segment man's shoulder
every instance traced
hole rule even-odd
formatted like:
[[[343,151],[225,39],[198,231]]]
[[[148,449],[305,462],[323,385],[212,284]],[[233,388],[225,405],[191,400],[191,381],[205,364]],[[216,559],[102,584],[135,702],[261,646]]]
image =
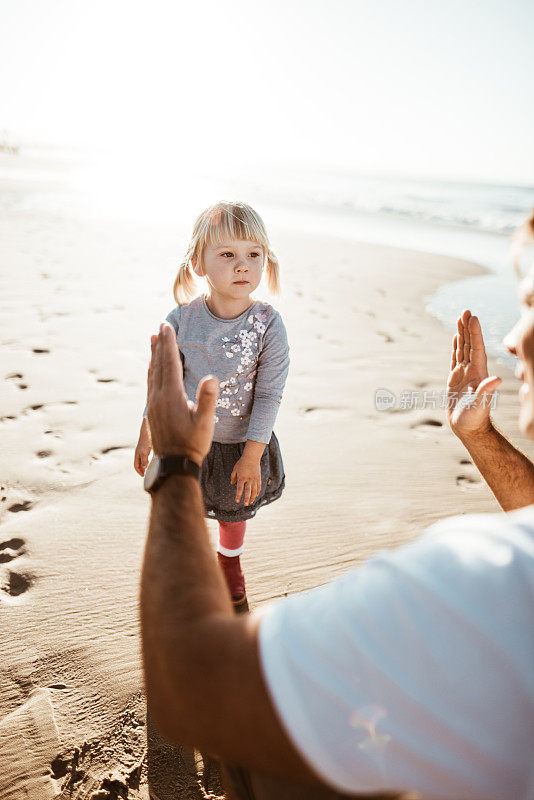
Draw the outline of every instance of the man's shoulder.
[[[508,513],[502,512],[494,513],[459,515],[447,518],[431,526],[419,540],[426,545],[436,545],[441,544],[452,547],[462,547],[465,542],[477,542],[483,550],[489,541],[500,541],[517,547],[534,557],[534,504]]]
[[[514,596],[523,604],[526,597],[534,598],[534,506],[510,513],[478,514],[451,517],[432,526],[416,541],[398,550],[392,557],[392,571],[400,570],[410,582],[423,586],[435,596],[439,597],[452,607],[470,608],[470,612],[482,618],[488,607],[501,602],[504,593],[510,597]]]
[[[332,582],[332,592],[342,605],[353,606],[355,597],[368,596],[375,592],[399,592],[406,597],[414,593],[429,596],[452,607],[470,605],[473,612],[483,614],[488,605],[502,598],[503,589],[522,598],[527,596],[534,598],[534,505],[514,512],[507,513],[461,515],[447,518],[433,525],[414,541],[393,550],[379,551],[364,564]]]
[[[491,514],[464,515],[448,518],[430,527],[414,541],[392,550],[379,551],[366,562],[321,587],[272,604],[261,623],[266,631],[291,631],[305,627],[311,638],[315,636],[312,620],[326,616],[331,630],[350,631],[358,638],[367,614],[379,620],[393,609],[407,609],[408,617],[447,617],[486,631],[488,636],[498,638],[505,629],[510,607],[514,607],[518,626],[523,626],[534,601],[534,505],[518,512]]]

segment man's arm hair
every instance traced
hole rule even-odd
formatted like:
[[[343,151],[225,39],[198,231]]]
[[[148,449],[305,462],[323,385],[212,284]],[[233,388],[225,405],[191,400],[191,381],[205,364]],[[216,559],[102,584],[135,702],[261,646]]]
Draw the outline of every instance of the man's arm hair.
[[[258,645],[259,624],[254,615],[235,616],[228,592],[209,543],[200,488],[196,479],[186,476],[170,476],[154,495],[141,581],[141,615],[144,665],[148,705],[162,731],[170,740],[214,754],[229,762],[315,784],[321,783],[295,749],[276,715],[263,678]]]
[[[457,434],[471,456],[478,469],[504,511],[510,511],[527,506],[534,503],[534,463],[501,434],[491,421],[485,431],[479,431],[471,436]]]

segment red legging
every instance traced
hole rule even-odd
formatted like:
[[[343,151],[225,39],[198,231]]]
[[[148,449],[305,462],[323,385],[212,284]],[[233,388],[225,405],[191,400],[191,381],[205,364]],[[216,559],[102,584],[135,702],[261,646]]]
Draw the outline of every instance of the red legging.
[[[217,550],[224,555],[231,557],[239,556],[242,553],[246,528],[246,521],[243,521],[231,523],[219,521],[219,540]]]

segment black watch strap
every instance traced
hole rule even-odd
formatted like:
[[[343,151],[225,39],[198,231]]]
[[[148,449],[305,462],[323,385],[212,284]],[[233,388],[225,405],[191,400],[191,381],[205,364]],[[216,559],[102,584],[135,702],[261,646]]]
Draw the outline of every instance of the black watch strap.
[[[184,455],[170,455],[161,457],[155,456],[149,464],[145,472],[144,481],[144,486],[145,490],[152,494],[158,490],[167,478],[172,475],[187,475],[193,477],[198,480],[200,477],[200,467],[196,462]]]
[[[160,459],[162,469],[160,477],[165,478],[171,475],[190,475],[198,480],[200,476],[200,466],[195,462],[186,456],[172,455],[168,456],[162,456]]]

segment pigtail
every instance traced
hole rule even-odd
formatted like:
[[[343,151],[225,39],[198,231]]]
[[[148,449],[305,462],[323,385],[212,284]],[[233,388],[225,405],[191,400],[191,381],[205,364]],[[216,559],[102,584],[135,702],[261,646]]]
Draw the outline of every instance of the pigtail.
[[[173,290],[174,297],[178,305],[184,305],[190,302],[197,294],[197,287],[193,271],[191,265],[191,250],[189,250],[181,264],[174,283]]]
[[[272,294],[280,294],[281,290],[279,262],[273,251],[269,247],[266,260],[266,269],[267,283],[269,290]]]

